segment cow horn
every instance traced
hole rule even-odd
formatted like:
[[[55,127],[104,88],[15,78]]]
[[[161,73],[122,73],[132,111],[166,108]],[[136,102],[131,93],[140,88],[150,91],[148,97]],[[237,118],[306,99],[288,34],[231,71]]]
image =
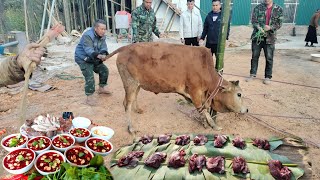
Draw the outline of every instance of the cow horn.
[[[239,80],[235,81],[229,81],[236,86],[239,86]]]

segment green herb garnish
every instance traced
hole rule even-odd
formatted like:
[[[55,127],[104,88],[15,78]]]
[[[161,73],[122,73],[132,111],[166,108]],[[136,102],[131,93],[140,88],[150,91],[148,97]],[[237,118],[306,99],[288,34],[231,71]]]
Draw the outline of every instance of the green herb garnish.
[[[85,155],[83,152],[80,152],[79,155],[79,157],[81,157]]]
[[[22,155],[18,155],[16,159],[19,161],[22,161],[26,159],[22,156]]]
[[[32,146],[34,146],[38,145],[38,141],[34,141],[32,144]]]
[[[44,162],[49,163],[52,161],[49,159],[44,159]]]
[[[94,145],[96,146],[104,146],[103,142],[99,142]]]
[[[63,143],[68,143],[68,141],[61,135],[60,134],[59,138],[62,142],[63,140]]]
[[[18,134],[17,136],[9,140],[9,147],[15,147],[20,143],[18,142],[22,139],[20,138],[23,138],[21,134]]]
[[[51,162],[49,164],[50,167],[54,165],[53,164],[55,163]]]
[[[83,134],[83,131],[79,130],[81,129],[76,129],[76,133]]]
[[[19,141],[19,139],[15,138],[13,138],[9,140],[9,147],[16,147],[18,145]]]
[[[42,147],[44,143],[44,141],[45,140],[41,139],[39,141],[39,146]]]

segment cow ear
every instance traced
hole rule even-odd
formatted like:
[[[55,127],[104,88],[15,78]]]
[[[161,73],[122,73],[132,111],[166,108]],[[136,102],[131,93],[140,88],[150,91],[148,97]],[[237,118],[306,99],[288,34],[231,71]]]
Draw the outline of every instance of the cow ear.
[[[231,91],[231,87],[227,85],[222,85],[219,87],[222,92],[226,92]]]
[[[239,86],[239,80],[235,81],[229,81],[236,86]]]

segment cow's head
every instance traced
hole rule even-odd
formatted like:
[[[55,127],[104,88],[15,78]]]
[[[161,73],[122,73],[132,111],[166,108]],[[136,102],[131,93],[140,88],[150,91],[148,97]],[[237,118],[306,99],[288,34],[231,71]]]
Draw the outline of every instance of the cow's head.
[[[231,112],[244,113],[248,112],[248,108],[244,106],[243,101],[242,91],[239,85],[239,81],[224,81],[223,85],[221,86],[219,91],[218,93],[213,100],[211,106],[215,111],[220,112]]]

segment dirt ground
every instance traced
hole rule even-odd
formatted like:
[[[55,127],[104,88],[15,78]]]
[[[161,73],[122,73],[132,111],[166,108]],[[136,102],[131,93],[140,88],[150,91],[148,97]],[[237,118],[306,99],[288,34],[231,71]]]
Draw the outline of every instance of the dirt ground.
[[[239,80],[245,96],[245,101],[251,113],[262,114],[313,118],[315,119],[297,119],[260,116],[256,116],[280,129],[320,145],[320,117],[319,113],[320,105],[320,89],[273,82],[271,85],[264,85],[261,80],[257,79],[251,82],[245,82],[245,78],[233,75],[247,76],[249,74],[251,51],[234,48],[228,48],[225,55],[225,61],[224,78],[228,80]],[[109,87],[113,92],[112,96],[95,95],[98,101],[98,106],[92,107],[84,104],[85,99],[84,90],[84,80],[80,78],[65,80],[54,77],[44,83],[57,87],[54,91],[44,93],[29,91],[28,96],[28,108],[27,117],[32,118],[45,113],[59,116],[65,111],[72,111],[74,115],[88,117],[96,123],[113,128],[116,132],[111,141],[116,149],[131,143],[134,137],[127,132],[127,124],[125,120],[123,104],[124,90],[116,65],[115,56],[105,63],[109,68]],[[139,131],[137,135],[152,134],[157,135],[165,133],[210,133],[235,134],[245,137],[256,137],[267,138],[273,136],[280,136],[280,134],[253,121],[246,116],[233,113],[219,114],[217,120],[217,124],[224,129],[220,131],[204,128],[201,124],[187,115],[193,107],[178,104],[182,97],[176,94],[161,94],[157,95],[141,90],[138,98],[141,107],[145,110],[143,115],[132,113],[135,128]],[[273,80],[320,87],[320,63],[309,61],[310,55],[315,50],[276,50],[275,54]],[[6,92],[0,95],[2,109],[5,107],[10,110],[0,113],[1,128],[5,128],[11,133],[19,131],[18,117],[21,94],[11,95]],[[305,159],[313,165],[306,168],[312,168],[314,179],[320,179],[320,150],[310,145],[308,159]],[[48,49],[53,51],[57,49],[69,49],[65,53],[65,63],[72,63],[73,51],[74,46],[59,45]],[[80,70],[76,64],[72,64],[69,68],[64,69],[64,73],[82,77]],[[262,52],[258,72],[258,78],[263,78],[264,70],[264,58]],[[7,153],[1,148],[0,153],[0,159]],[[107,163],[110,159],[111,155],[106,157]]]

